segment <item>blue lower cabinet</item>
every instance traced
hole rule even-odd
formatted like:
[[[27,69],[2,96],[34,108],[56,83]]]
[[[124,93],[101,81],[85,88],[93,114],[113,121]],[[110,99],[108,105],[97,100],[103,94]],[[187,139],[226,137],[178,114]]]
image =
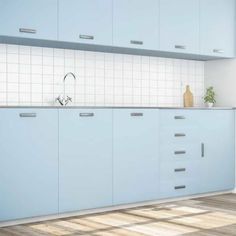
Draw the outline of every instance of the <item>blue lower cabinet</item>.
[[[0,221],[4,221],[54,214],[58,214],[58,123],[58,114],[57,110],[45,109],[1,109],[0,112],[0,189]]]
[[[199,180],[201,183],[203,192],[207,192],[229,190],[234,188],[235,175],[235,171],[234,140],[234,131],[235,133],[234,124],[234,111],[230,110],[217,110],[213,111],[207,110],[205,111],[201,111],[201,115],[203,118],[199,121],[202,132],[201,139],[202,146],[201,161],[201,165],[199,171]]]
[[[112,205],[112,109],[93,109],[89,110],[85,109],[63,109],[59,111],[59,209],[60,213],[89,209]]]
[[[161,119],[160,145],[161,167],[161,197],[164,198],[211,192],[229,190],[234,188],[235,171],[234,156],[234,112],[231,110],[194,110],[190,111],[178,110],[163,110],[160,115]],[[187,171],[175,173],[173,172],[176,167],[185,169]],[[176,184],[183,187],[175,189]],[[184,177],[187,181],[187,184],[184,183]]]
[[[159,111],[155,109],[118,109],[114,110],[113,143],[113,169],[114,173],[113,180],[113,190],[114,204],[119,204],[132,203],[157,199],[159,191],[159,163],[158,148],[159,144],[158,137],[158,121]]]

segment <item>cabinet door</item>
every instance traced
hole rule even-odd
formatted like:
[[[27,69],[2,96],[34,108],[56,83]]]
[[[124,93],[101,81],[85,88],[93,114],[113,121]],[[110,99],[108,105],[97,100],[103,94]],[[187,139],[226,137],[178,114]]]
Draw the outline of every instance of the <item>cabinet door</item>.
[[[113,194],[114,204],[118,204],[131,203],[156,199],[158,198],[159,178],[158,139],[158,110],[151,110],[116,109],[114,112],[114,126],[113,130],[114,134],[113,141],[113,162],[114,164],[113,169],[114,173],[113,180]]]
[[[68,110],[60,110],[59,113],[59,212],[67,212],[85,209],[90,209],[99,207],[112,205],[112,111],[95,109],[91,110],[79,109],[72,109]]]
[[[0,201],[0,221],[4,221],[58,213],[58,122],[58,114],[56,110],[44,109],[0,109],[0,184],[1,188]]]
[[[114,46],[118,46],[122,47],[147,49],[156,50],[159,48],[159,0],[114,0],[113,9],[113,28]]]
[[[163,51],[175,52],[186,53],[192,53],[196,54],[199,53],[199,0],[160,0],[160,50]]]
[[[203,146],[201,158],[201,167],[199,175],[202,186],[202,190],[205,192],[216,191],[229,190],[234,188],[235,167],[234,162],[234,115],[232,110],[221,110],[217,111],[201,111],[201,117],[202,142]]]
[[[59,0],[59,40],[61,41],[76,42],[88,44],[108,45],[112,45],[112,0]]]
[[[21,0],[0,0],[0,35],[9,36],[29,38],[45,39],[52,40],[57,40],[57,0]]]
[[[212,56],[227,57],[235,57],[235,0],[200,0],[200,46],[201,54],[206,55]]]

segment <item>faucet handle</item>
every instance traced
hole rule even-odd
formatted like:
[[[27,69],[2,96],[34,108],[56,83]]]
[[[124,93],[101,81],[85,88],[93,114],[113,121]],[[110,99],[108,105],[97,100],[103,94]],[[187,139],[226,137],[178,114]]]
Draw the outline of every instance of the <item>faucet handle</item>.
[[[61,95],[60,95],[55,99],[56,103],[57,101],[61,104],[60,105],[64,106],[64,100],[65,100],[63,96]]]
[[[65,105],[66,105],[70,102],[72,102],[72,98],[68,96],[67,97],[65,100]]]

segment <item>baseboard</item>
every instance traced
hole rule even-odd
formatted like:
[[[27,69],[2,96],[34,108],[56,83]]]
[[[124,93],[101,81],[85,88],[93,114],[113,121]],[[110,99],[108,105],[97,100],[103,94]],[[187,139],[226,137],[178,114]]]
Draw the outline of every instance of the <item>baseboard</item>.
[[[199,194],[183,197],[167,199],[157,200],[153,201],[143,202],[133,204],[129,204],[114,206],[95,209],[89,210],[85,210],[77,212],[72,212],[68,213],[58,214],[48,216],[36,217],[29,218],[17,220],[4,222],[0,223],[0,228],[3,227],[17,225],[31,223],[39,222],[58,219],[70,217],[74,217],[79,216],[91,214],[108,212],[113,211],[125,209],[151,205],[156,204],[168,203],[177,201],[188,200],[196,198],[206,197],[211,196],[220,195],[228,193],[236,193],[236,189],[229,191],[214,192],[203,194]]]

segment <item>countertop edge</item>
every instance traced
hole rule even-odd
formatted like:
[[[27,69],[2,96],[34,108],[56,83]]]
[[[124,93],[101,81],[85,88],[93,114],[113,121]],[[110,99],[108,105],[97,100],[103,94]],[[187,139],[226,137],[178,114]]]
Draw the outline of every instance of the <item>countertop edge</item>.
[[[157,109],[164,110],[162,109],[169,110],[232,110],[236,109],[236,107],[214,107],[210,108],[206,107],[151,107],[153,106],[148,107],[120,106],[0,106],[0,109]]]

